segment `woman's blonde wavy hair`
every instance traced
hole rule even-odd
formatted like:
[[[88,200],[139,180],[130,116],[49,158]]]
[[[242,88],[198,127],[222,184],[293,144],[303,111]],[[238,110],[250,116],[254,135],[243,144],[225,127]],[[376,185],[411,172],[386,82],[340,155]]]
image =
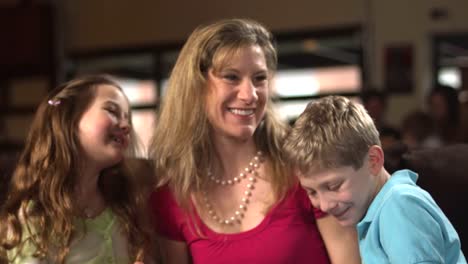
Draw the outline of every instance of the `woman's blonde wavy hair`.
[[[98,75],[79,78],[64,84],[51,91],[47,97],[40,103],[32,124],[23,150],[11,180],[8,197],[0,213],[0,246],[5,250],[22,247],[27,231],[36,230],[28,239],[36,249],[34,256],[40,258],[48,257],[52,249],[59,251],[54,262],[62,264],[69,250],[71,240],[78,235],[73,220],[78,210],[73,198],[74,187],[83,165],[80,158],[82,151],[78,136],[78,124],[83,114],[95,98],[96,87],[100,85],[111,85],[122,91],[118,84],[109,76]],[[129,256],[140,256],[151,247],[151,236],[146,224],[141,219],[142,197],[136,193],[132,172],[124,161],[101,172],[98,184],[106,203],[119,219],[129,243]],[[131,145],[127,157],[135,154],[138,147]],[[132,129],[131,142],[136,143],[136,136]]]
[[[181,51],[169,79],[167,92],[164,99],[150,148],[150,155],[155,163],[156,175],[159,175],[159,186],[169,184],[177,199],[185,209],[189,209],[191,196],[200,191],[203,184],[207,179],[206,174],[214,155],[213,147],[210,140],[209,123],[205,110],[205,101],[207,90],[207,74],[209,69],[220,69],[241,49],[253,45],[258,45],[263,50],[270,77],[276,71],[277,57],[272,34],[262,25],[254,21],[246,19],[230,19],[221,21],[205,26],[198,27],[190,36]],[[277,199],[281,198],[292,184],[293,179],[286,174],[289,170],[282,161],[280,150],[286,127],[273,112],[272,101],[269,97],[264,118],[255,132],[254,137],[258,149],[263,151],[271,161],[271,180]]]

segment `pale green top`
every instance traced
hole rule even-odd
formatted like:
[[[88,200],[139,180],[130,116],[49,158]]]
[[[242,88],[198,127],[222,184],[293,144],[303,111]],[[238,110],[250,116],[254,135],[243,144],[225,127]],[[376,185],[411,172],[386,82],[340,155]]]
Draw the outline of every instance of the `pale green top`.
[[[66,264],[103,264],[107,263],[114,264],[125,264],[132,263],[128,256],[128,252],[127,241],[120,230],[120,226],[115,215],[110,209],[106,209],[100,215],[93,219],[88,219],[76,218],[75,223],[79,230],[87,230],[85,235],[80,235],[71,242],[70,251],[65,260]],[[49,252],[49,258],[45,260],[41,260],[31,257],[35,250],[31,243],[27,242],[20,255],[11,263],[18,264],[52,264],[54,254]],[[13,257],[16,252],[10,251],[8,257]],[[83,229],[83,223],[86,228]]]

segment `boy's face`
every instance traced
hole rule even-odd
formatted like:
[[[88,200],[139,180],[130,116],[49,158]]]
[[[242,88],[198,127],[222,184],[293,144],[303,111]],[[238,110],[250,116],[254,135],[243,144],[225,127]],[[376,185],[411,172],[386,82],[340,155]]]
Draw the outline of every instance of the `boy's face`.
[[[305,189],[314,207],[318,208],[327,213],[335,217],[342,226],[354,226],[363,218],[370,204],[378,191],[377,177],[372,175],[367,157],[366,160],[361,168],[357,170],[350,166],[342,167],[334,169],[312,169],[306,174],[298,173],[299,179],[303,188]]]

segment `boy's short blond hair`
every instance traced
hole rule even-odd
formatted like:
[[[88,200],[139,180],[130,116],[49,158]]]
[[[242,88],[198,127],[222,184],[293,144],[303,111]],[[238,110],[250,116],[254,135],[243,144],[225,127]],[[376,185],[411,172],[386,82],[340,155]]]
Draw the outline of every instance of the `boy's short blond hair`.
[[[374,145],[381,145],[378,132],[372,119],[362,105],[355,103],[344,97],[340,96],[330,96],[311,101],[307,106],[303,113],[299,116],[287,137],[284,146],[285,155],[288,161],[302,172],[305,173],[312,169],[327,169],[351,166],[355,169],[361,168],[365,157],[370,147]]]

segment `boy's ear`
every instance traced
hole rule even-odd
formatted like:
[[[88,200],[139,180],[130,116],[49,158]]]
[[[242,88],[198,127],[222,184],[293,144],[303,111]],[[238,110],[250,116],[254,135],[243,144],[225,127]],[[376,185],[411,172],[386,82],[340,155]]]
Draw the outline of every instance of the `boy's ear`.
[[[377,145],[374,145],[369,148],[368,154],[369,168],[372,175],[378,175],[378,174],[381,170],[384,164],[384,153],[381,147]]]

